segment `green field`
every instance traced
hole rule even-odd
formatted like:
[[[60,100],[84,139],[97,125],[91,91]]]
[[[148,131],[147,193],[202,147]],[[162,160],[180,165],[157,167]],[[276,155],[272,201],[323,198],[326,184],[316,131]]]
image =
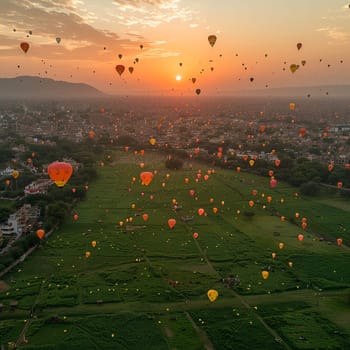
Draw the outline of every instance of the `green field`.
[[[41,246],[25,261],[3,279],[8,286],[0,294],[0,302],[6,307],[0,314],[0,345],[18,341],[24,333],[27,344],[18,346],[24,349],[309,349],[350,349],[350,205],[337,197],[302,198],[295,195],[296,189],[281,183],[271,190],[268,178],[218,169],[213,174],[210,167],[194,163],[177,172],[165,169],[163,156],[150,152],[143,156],[122,152],[115,152],[112,163],[98,170],[100,178],[89,187],[86,200],[79,203],[63,227],[42,242]],[[158,172],[149,186],[142,186],[139,180],[140,171],[154,171]],[[221,280],[238,276],[240,283],[234,287],[225,286]],[[206,296],[208,289],[216,289],[220,296],[211,303]],[[169,218],[177,219],[177,225],[171,230],[166,223]],[[270,269],[269,279],[264,280],[261,275],[262,269]],[[307,217],[307,229],[301,229],[301,217]],[[18,309],[10,311],[10,301],[18,301]],[[198,215],[197,208],[204,208],[206,215]],[[341,236],[344,245],[338,247],[336,240]],[[199,168],[203,176],[195,182]],[[145,223],[142,217],[146,212],[150,217]],[[173,209],[173,200],[178,203],[178,211]],[[247,204],[251,199],[256,203],[252,208]],[[302,242],[297,237],[301,232],[305,236]],[[180,218],[193,216],[192,220],[184,221]],[[79,215],[78,221],[72,220],[75,213]],[[256,196],[251,195],[254,188],[259,192]],[[279,249],[279,242],[284,242],[284,249]],[[139,168],[140,161],[145,163],[144,169]],[[192,236],[195,231],[199,234],[197,240]],[[209,169],[209,180],[203,180]],[[196,192],[192,197],[188,191],[192,189]],[[267,203],[267,196],[272,196],[272,201]],[[89,258],[84,257],[88,250],[91,254]],[[213,206],[219,209],[214,215]],[[95,249],[90,244],[97,241]]]

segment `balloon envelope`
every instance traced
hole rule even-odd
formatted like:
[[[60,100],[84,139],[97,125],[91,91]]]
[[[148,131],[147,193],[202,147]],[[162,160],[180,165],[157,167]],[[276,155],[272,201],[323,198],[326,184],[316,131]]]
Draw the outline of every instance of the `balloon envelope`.
[[[216,35],[209,35],[208,38],[209,44],[213,47],[215,44],[217,39]]]
[[[151,182],[153,178],[153,173],[151,172],[143,172],[140,174],[141,184],[147,186],[151,183]]]
[[[207,295],[208,299],[212,302],[213,302],[217,299],[219,294],[218,293],[216,290],[212,289],[210,289],[209,291],[208,289]]]
[[[71,176],[73,172],[73,169],[71,164],[66,162],[52,162],[48,167],[48,173],[50,177],[55,183],[58,187],[63,187],[67,182]]]
[[[125,66],[123,65],[116,65],[115,70],[116,68],[116,70],[120,76],[122,75],[125,69]]]
[[[27,52],[29,49],[30,45],[26,42],[22,42],[20,45],[21,49],[25,52],[23,53],[27,53]]]

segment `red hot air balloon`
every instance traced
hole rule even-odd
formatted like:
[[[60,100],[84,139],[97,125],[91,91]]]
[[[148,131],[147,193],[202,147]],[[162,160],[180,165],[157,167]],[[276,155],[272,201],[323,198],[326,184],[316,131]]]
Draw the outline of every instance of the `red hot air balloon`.
[[[125,69],[125,66],[123,65],[116,65],[115,70],[116,68],[116,70],[120,76],[122,75]]]
[[[170,229],[173,229],[174,228],[176,224],[176,220],[172,218],[168,220],[168,225]]]
[[[337,241],[337,245],[340,246],[341,246],[343,242],[342,238],[338,238]]]
[[[205,212],[203,208],[199,208],[198,211],[198,213],[200,216],[204,214],[204,212]]]
[[[77,221],[79,217],[78,214],[75,214],[73,217],[74,220]]]
[[[144,221],[146,222],[148,220],[149,216],[148,214],[144,213],[142,216]]]
[[[73,169],[71,164],[66,162],[52,162],[48,167],[48,173],[50,177],[55,183],[58,187],[63,187],[67,182],[71,176],[73,172]]]
[[[196,240],[197,239],[199,235],[198,234],[196,231],[194,234],[193,232],[193,236]]]
[[[151,182],[153,178],[153,173],[151,172],[143,172],[140,174],[141,184],[147,186],[151,183]]]
[[[45,231],[42,229],[38,229],[36,232],[36,234],[39,239],[43,239],[43,238],[45,235]]]
[[[29,49],[30,45],[26,42],[22,42],[20,45],[20,47],[23,51],[24,53],[28,53],[27,52]]]

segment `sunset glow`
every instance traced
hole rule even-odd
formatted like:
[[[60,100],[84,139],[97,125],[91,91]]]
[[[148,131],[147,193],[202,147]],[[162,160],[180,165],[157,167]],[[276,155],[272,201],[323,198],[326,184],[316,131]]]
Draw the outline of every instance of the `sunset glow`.
[[[0,6],[0,64],[0,76],[5,77],[32,75],[74,82],[85,82],[105,92],[123,94],[158,93],[187,94],[192,95],[195,90],[190,78],[195,77],[204,94],[227,94],[239,90],[263,89],[284,86],[306,86],[322,84],[344,84],[350,80],[350,9],[343,0],[308,2],[297,0],[292,2],[268,0],[263,2],[258,0],[247,2],[232,0],[223,0],[219,3],[208,0],[199,2],[192,0],[103,0],[99,2],[88,0],[77,1],[73,0],[60,1],[52,0],[25,1],[3,0]],[[115,73],[116,64],[124,65],[127,71],[121,76]],[[20,47],[21,42],[27,42],[30,46],[26,54]],[[218,38],[212,47],[208,42],[209,35],[214,35]],[[292,74],[289,68],[291,64],[299,65],[300,69]],[[180,78],[172,79],[180,74],[185,84],[174,85]],[[126,74],[129,67],[135,68],[132,74]],[[296,44],[302,42],[302,48],[298,51]],[[254,76],[254,82],[249,81]]]

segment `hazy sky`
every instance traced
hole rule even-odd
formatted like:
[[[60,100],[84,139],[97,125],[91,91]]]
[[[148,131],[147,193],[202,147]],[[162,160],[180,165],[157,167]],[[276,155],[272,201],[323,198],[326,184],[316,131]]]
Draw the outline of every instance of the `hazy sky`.
[[[286,86],[350,83],[350,4],[342,0],[181,0],[0,0],[0,77],[11,77],[21,75],[34,75],[75,82],[86,82],[106,92],[127,94],[142,93],[194,94],[195,88],[200,88],[203,94],[226,94],[234,90]],[[114,68],[118,63],[125,66],[125,71],[120,77]],[[212,48],[208,42],[208,35],[217,35],[216,44]],[[26,54],[20,48],[20,42],[28,42],[31,46]],[[293,75],[289,67],[293,63],[301,66]],[[299,51],[296,46],[299,41],[303,47]],[[129,66],[135,68],[131,75],[128,70]],[[191,83],[191,78],[196,78],[196,84]],[[60,44],[55,41],[57,37],[61,38]],[[176,80],[177,75],[181,75],[181,80]],[[122,59],[117,58],[122,53]]]

